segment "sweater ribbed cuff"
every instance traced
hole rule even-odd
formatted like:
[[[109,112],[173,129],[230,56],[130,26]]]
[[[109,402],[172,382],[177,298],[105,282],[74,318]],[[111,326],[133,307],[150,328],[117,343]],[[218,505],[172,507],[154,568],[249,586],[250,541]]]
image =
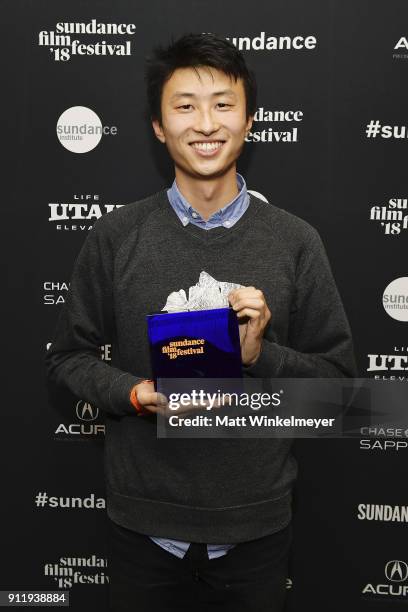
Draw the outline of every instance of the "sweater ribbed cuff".
[[[243,374],[256,378],[270,378],[278,376],[282,367],[284,356],[283,348],[277,344],[269,341],[263,338],[261,344],[261,351],[256,362],[250,366],[242,365]]]
[[[130,400],[130,394],[132,387],[146,379],[146,377],[137,377],[129,373],[124,373],[116,378],[111,385],[109,393],[109,403],[113,412],[119,416],[129,415],[132,414],[137,415],[136,409],[132,404]]]

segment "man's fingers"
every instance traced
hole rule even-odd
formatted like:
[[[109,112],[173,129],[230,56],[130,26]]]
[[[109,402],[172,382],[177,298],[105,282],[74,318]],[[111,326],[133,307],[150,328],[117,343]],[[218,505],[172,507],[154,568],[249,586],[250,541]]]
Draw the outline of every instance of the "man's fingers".
[[[151,403],[143,404],[143,408],[153,413],[158,414],[165,416],[169,413],[169,409],[168,404],[167,397],[160,393],[155,392],[151,394],[154,396]]]
[[[149,405],[167,405],[167,397],[161,393],[155,391],[141,390],[137,393],[137,397],[140,404],[147,407]]]
[[[220,402],[217,400],[211,404],[209,401],[200,402],[199,405],[193,404],[181,405],[175,410],[171,410],[169,406],[167,397],[163,394],[158,392],[142,391],[138,395],[139,401],[145,409],[152,413],[161,415],[167,417],[174,415],[182,415],[195,414],[204,411],[208,408],[215,409],[230,403],[229,398],[224,398]]]
[[[180,405],[176,410],[172,410],[168,409],[168,414],[178,415],[189,414],[194,413],[194,414],[213,409],[231,403],[231,397],[226,397],[219,400],[217,399],[210,403],[210,401],[200,401],[198,405],[193,403],[189,404]]]
[[[156,402],[155,400],[156,405],[162,406],[166,406],[168,405],[168,401],[167,397],[163,394],[159,392],[157,392],[155,393],[156,397]]]
[[[249,297],[263,297],[263,291],[252,286],[249,287],[244,287],[233,291],[228,294],[228,299],[236,300],[237,299],[248,296]]]
[[[238,300],[234,302],[233,307],[234,310],[239,310],[243,308],[244,307],[252,307],[256,309],[261,309],[265,306],[265,302],[263,299],[255,297],[247,297]]]
[[[244,308],[244,309],[238,312],[237,313],[237,317],[240,318],[246,316],[250,317],[252,319],[256,319],[260,317],[261,315],[261,311],[250,308]]]
[[[234,289],[227,295],[235,294],[239,292],[242,292],[250,290],[256,290],[254,286],[245,286],[235,289]]]

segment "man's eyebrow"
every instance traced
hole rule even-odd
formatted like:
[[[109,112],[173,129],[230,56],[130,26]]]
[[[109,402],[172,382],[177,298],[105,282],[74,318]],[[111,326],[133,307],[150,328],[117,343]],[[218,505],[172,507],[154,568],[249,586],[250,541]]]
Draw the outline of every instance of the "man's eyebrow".
[[[194,98],[197,96],[194,94],[189,92],[185,92],[177,91],[170,97],[170,102],[182,97]],[[214,97],[222,95],[230,96],[236,98],[236,95],[234,91],[230,89],[219,91],[212,93],[210,97]]]

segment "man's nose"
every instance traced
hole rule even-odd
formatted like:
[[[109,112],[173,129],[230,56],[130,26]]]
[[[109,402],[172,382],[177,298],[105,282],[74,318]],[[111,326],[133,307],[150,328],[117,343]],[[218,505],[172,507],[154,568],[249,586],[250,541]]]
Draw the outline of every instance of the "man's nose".
[[[218,130],[219,124],[211,110],[203,110],[198,113],[197,119],[195,125],[195,130],[204,134],[208,135]]]

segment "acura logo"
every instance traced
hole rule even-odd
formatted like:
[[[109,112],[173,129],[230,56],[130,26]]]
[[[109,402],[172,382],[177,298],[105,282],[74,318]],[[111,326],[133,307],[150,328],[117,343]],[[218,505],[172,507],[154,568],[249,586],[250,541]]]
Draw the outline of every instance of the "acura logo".
[[[95,420],[98,416],[99,412],[98,408],[94,407],[90,404],[81,400],[76,403],[76,414],[79,419],[83,421],[91,421]]]
[[[389,581],[398,582],[402,582],[407,580],[408,576],[408,565],[406,562],[398,560],[391,560],[386,564],[385,569],[385,573],[386,577]]]

